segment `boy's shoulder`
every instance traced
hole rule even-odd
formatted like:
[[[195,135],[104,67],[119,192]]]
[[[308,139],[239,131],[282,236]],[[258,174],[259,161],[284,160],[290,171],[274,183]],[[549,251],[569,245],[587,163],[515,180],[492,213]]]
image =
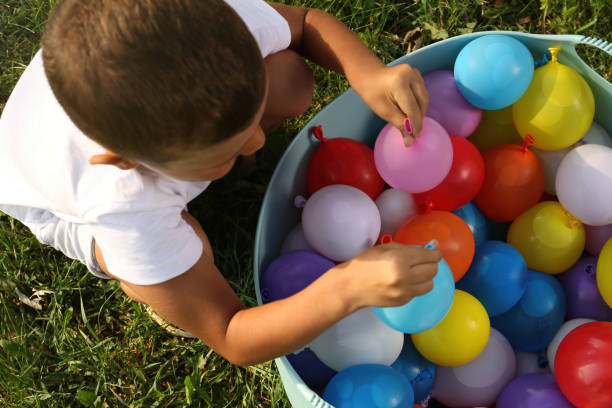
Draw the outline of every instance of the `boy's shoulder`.
[[[173,179],[143,168],[124,171],[108,165],[90,165],[89,160],[92,155],[103,153],[105,149],[82,133],[72,122],[56,99],[47,81],[42,61],[42,54],[40,49],[22,75],[10,96],[0,119],[0,186],[0,205],[19,207],[44,209],[75,220],[94,222],[100,216],[114,212],[123,213],[167,206],[183,206],[206,188],[209,183],[191,183]]]
[[[291,34],[288,23],[277,11],[263,0],[224,0],[228,5],[234,9],[246,25],[254,37],[264,58],[269,55],[288,48],[291,40]]]

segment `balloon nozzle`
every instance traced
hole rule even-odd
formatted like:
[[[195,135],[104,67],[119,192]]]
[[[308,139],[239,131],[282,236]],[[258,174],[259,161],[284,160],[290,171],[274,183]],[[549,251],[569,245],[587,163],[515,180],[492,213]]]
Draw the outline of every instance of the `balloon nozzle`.
[[[417,207],[419,214],[428,214],[434,209],[434,205],[431,199],[428,194],[427,199],[426,199],[420,202]]]
[[[572,214],[564,208],[563,209],[567,219],[567,225],[571,228],[577,228],[583,223],[578,219]]]
[[[551,63],[558,62],[557,57],[558,53],[562,50],[561,49],[560,47],[551,47],[547,49],[550,51],[551,55]]]
[[[328,139],[323,136],[323,132],[321,124],[317,126],[312,128],[312,132],[315,137],[316,138],[324,143],[328,141]]]
[[[437,249],[439,245],[439,243],[437,239],[433,239],[427,243],[424,247],[430,249]]]
[[[527,134],[524,139],[522,150],[524,154],[528,150],[528,146],[529,147],[535,143],[535,140],[533,136],[529,134]]]
[[[380,240],[380,244],[385,244],[393,242],[393,238],[392,238],[391,234],[384,234],[381,238]]]
[[[307,200],[304,196],[299,195],[295,197],[294,202],[295,207],[300,208],[304,208],[306,204]]]
[[[413,129],[410,120],[407,118],[405,118],[403,125],[405,130],[409,135],[413,135]]]

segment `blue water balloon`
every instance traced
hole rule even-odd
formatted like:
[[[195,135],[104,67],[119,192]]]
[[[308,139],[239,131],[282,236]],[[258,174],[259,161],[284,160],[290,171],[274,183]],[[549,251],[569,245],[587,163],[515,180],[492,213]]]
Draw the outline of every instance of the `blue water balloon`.
[[[505,242],[497,241],[488,241],[476,248],[475,254],[472,264],[464,277],[457,282],[457,288],[465,291],[471,294],[481,302],[490,316],[495,316],[506,312],[518,302],[525,290],[527,279],[527,267],[522,255],[514,248]]]
[[[455,284],[453,275],[447,263],[442,259],[438,264],[438,271],[433,280],[434,286],[432,290],[424,295],[418,296],[414,298],[404,305],[396,307],[385,307],[381,308],[377,307],[372,308],[377,317],[393,329],[407,333],[417,333],[425,331],[437,325],[446,315],[451,307],[455,291]]]
[[[410,336],[406,335],[402,351],[398,358],[391,366],[393,368],[399,371],[407,377],[413,387],[415,402],[419,403],[427,398],[433,386],[435,377],[435,365],[424,357],[417,351],[412,342]]]
[[[324,400],[331,404],[336,408],[413,408],[414,400],[414,395],[412,387],[405,375],[389,366],[373,364],[351,366],[341,371],[328,383],[323,396]]]
[[[478,246],[488,240],[488,229],[486,219],[474,203],[470,202],[464,206],[452,212],[465,221],[474,235],[475,245]]]
[[[503,333],[515,349],[522,351],[535,352],[546,348],[563,323],[566,312],[566,297],[561,284],[556,278],[548,274],[528,269],[526,290],[524,294],[516,305],[505,313],[491,319],[491,325]]]
[[[518,40],[505,35],[492,34],[482,36],[468,43],[459,53],[455,61],[454,74],[459,91],[473,105],[483,109],[496,110],[504,108],[511,105],[519,99],[527,89],[532,79],[534,72],[534,60],[529,50]]]

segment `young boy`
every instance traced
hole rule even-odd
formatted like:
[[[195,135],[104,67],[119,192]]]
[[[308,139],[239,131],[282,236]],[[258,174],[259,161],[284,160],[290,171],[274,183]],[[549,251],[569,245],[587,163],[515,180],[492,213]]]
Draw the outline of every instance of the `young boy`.
[[[429,99],[419,72],[407,65],[386,68],[350,31],[330,15],[319,11],[252,0],[65,0],[58,5],[43,35],[42,47],[24,73],[8,101],[0,121],[0,209],[28,226],[39,240],[84,263],[95,276],[118,279],[124,292],[135,301],[147,304],[167,320],[188,331],[235,364],[250,366],[297,350],[345,316],[365,306],[397,306],[431,290],[440,252],[392,243],[368,249],[354,259],[338,265],[300,293],[285,299],[247,310],[216,267],[208,238],[197,220],[185,211],[186,204],[231,169],[238,155],[251,155],[263,146],[266,132],[306,110],[312,98],[313,77],[302,57],[346,75],[351,85],[377,114],[401,128],[404,118],[409,117],[417,137]]]

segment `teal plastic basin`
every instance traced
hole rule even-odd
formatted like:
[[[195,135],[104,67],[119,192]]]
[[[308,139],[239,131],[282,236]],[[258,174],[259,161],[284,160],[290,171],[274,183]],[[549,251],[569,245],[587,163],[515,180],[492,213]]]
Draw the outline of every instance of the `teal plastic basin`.
[[[298,134],[282,156],[270,180],[262,205],[256,232],[254,264],[254,281],[258,303],[262,304],[258,277],[274,259],[279,256],[281,245],[286,235],[299,222],[299,212],[293,204],[297,195],[307,195],[307,168],[314,150],[320,143],[310,133],[310,129],[321,124],[326,138],[343,137],[356,139],[372,146],[377,135],[385,123],[373,113],[353,90],[349,89],[317,114]],[[513,36],[528,47],[536,60],[540,59],[549,47],[560,46],[559,61],[571,67],[581,74],[591,87],[595,98],[595,120],[612,135],[612,85],[590,68],[577,54],[575,48],[578,43],[595,46],[612,55],[612,44],[596,39],[579,35],[540,35],[515,32],[496,31],[466,34],[435,43],[400,58],[389,65],[406,63],[420,70],[422,74],[441,69],[452,69],[457,54],[469,41],[486,34]],[[294,408],[328,408],[332,407],[307,386],[296,373],[286,358],[275,359],[287,396]]]

